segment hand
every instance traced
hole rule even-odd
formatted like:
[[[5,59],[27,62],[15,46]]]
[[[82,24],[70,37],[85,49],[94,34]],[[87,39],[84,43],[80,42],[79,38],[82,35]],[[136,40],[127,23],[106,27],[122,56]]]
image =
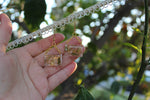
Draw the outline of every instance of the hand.
[[[58,47],[63,54],[64,52],[63,59],[61,66],[53,67],[44,66],[44,55],[45,55],[44,51],[48,49],[52,44],[53,39],[53,35],[45,39],[39,40],[41,41],[31,43],[23,47],[14,49],[9,51],[10,52],[6,52],[6,47],[11,36],[12,31],[12,27],[11,23],[9,19],[6,14],[1,14],[0,17],[0,23],[1,21],[0,28],[0,100],[41,100],[45,99],[49,92],[51,91],[70,76],[75,70],[77,66],[75,62],[72,62],[78,57],[71,56],[67,53],[64,53],[65,42],[59,44],[64,38],[65,37],[61,34],[55,34],[56,42],[58,44],[57,48]],[[79,43],[77,40],[72,38],[71,42],[70,44],[74,45],[78,45]],[[54,52],[55,54],[56,50],[50,50],[49,52],[53,54]]]

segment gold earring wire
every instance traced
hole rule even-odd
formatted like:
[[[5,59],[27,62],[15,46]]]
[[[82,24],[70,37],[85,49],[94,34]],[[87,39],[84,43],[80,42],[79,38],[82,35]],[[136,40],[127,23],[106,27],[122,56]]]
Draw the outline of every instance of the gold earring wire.
[[[45,61],[45,66],[58,66],[62,64],[62,56],[61,52],[57,46],[55,40],[55,34],[54,32],[52,46],[50,48],[45,51],[45,59],[44,57]],[[59,53],[57,54],[50,54],[48,53],[52,50],[50,49],[57,49],[55,50]]]
[[[79,39],[75,31],[76,31],[76,24],[74,20],[74,33],[73,31],[71,39],[69,39],[66,43],[65,47],[65,51],[69,53],[70,55],[75,56],[82,56],[82,49],[83,49],[81,40]],[[73,38],[75,38],[79,43],[79,45],[69,45],[70,40]]]

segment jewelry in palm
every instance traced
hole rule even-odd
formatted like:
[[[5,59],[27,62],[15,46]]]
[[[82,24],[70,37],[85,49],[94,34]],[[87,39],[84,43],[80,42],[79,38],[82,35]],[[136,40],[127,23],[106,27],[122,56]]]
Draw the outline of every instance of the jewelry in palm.
[[[76,24],[74,21],[74,31],[72,35],[71,39],[70,38],[66,43],[65,48],[65,52],[67,52],[72,56],[78,56],[78,57],[82,56],[83,47],[82,44],[81,40],[79,39],[75,31],[76,29]],[[79,43],[79,45],[71,45],[69,44],[70,40],[72,40],[72,39],[76,39]]]
[[[57,46],[56,42],[55,41],[55,33],[53,36],[53,42],[51,47],[45,51],[45,57],[44,58],[45,62],[45,66],[54,66],[54,67],[58,66],[62,64],[62,54],[58,47]],[[50,50],[51,52],[55,52],[57,53],[52,53],[51,55]],[[52,51],[52,49],[55,49],[55,51]]]

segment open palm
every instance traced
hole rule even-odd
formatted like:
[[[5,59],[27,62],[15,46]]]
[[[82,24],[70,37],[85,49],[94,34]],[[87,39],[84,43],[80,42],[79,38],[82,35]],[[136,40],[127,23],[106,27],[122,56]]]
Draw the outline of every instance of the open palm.
[[[11,23],[9,19],[5,14],[1,14],[0,17],[1,24],[0,25],[0,100],[2,99],[7,100],[41,100],[45,99],[49,92],[51,91],[66,79],[75,71],[76,67],[77,67],[75,62],[72,62],[79,56],[72,56],[64,51],[65,46],[66,42],[59,44],[64,38],[64,36],[60,34],[56,34],[55,36],[58,47],[63,55],[62,65],[55,67],[45,66],[44,61],[44,55],[45,55],[44,51],[48,49],[52,44],[53,36],[47,38],[39,41],[37,42],[31,43],[23,47],[12,50],[6,53],[6,47],[11,36]],[[73,45],[79,45],[79,41],[74,38],[73,37],[70,44]],[[57,52],[57,51],[53,49],[48,52],[52,54]]]

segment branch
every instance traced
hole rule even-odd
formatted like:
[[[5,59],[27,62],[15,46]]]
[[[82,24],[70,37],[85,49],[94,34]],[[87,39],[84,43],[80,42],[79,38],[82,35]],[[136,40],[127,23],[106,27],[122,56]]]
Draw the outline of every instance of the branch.
[[[148,29],[149,19],[148,4],[148,0],[144,0],[145,2],[145,25],[144,34],[142,48],[142,59],[140,69],[138,73],[137,77],[134,83],[131,91],[129,96],[128,100],[132,100],[133,97],[137,87],[139,83],[140,82],[143,75],[146,67],[146,63],[145,59],[146,55],[146,49],[147,37]]]
[[[136,7],[138,3],[135,3],[135,1],[130,1],[126,2],[126,5],[125,5],[119,9],[113,19],[112,18],[108,24],[108,27],[105,29],[104,34],[99,40],[95,41],[96,46],[97,45],[99,49],[101,49],[105,43],[114,33],[114,28],[122,18],[122,17],[127,16],[130,14],[131,9],[135,8]]]

